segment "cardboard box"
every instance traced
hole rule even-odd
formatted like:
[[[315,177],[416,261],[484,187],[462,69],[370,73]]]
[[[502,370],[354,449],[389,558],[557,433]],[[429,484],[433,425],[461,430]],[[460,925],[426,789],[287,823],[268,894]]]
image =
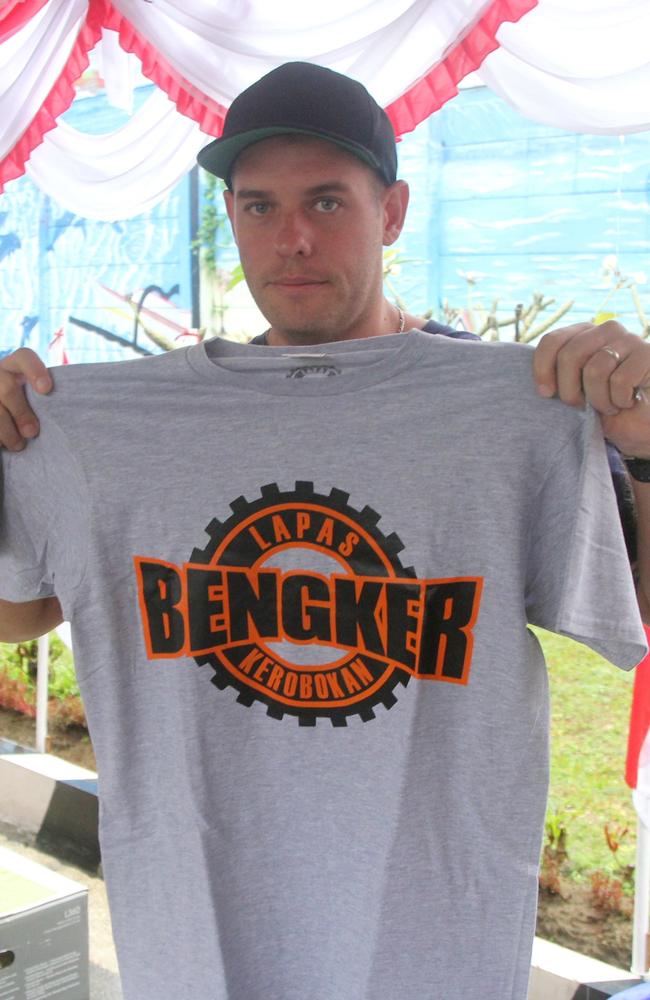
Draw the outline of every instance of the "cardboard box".
[[[0,847],[0,1000],[47,1000],[55,997],[59,1000],[89,1000],[88,963],[88,893],[85,887],[13,852]]]

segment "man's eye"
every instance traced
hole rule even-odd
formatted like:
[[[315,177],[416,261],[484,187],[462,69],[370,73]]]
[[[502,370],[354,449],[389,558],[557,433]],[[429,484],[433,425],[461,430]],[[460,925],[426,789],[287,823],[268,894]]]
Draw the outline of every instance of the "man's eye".
[[[317,201],[315,206],[318,211],[324,213],[331,213],[339,207],[339,203],[336,199],[325,197],[327,198],[322,198]]]
[[[259,216],[266,214],[269,208],[269,204],[265,202],[255,202],[257,203],[252,203],[246,206],[246,211],[253,215]]]

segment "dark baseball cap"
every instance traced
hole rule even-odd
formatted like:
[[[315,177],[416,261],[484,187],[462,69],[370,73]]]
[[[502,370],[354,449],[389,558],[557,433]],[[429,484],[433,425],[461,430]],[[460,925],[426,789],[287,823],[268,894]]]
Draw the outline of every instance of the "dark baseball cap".
[[[271,71],[236,97],[228,111],[221,136],[204,147],[198,154],[198,162],[203,168],[229,183],[234,162],[241,152],[254,143],[273,136],[296,133],[326,139],[344,148],[372,167],[388,185],[395,181],[397,169],[396,140],[392,125],[387,115],[362,84],[342,74],[312,63],[289,62]]]

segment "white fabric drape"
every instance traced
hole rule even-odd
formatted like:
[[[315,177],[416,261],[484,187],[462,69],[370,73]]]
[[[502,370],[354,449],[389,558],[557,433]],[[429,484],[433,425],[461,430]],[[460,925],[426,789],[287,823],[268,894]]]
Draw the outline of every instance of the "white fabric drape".
[[[438,61],[490,4],[483,0],[330,0],[323,5],[299,0],[283,0],[271,4],[266,0],[190,0],[162,0],[151,5],[138,0],[114,0],[114,5],[142,35],[160,51],[183,77],[218,103],[228,106],[239,92],[280,63],[291,60],[312,60],[360,79],[383,106],[394,101]]]
[[[114,31],[103,29],[100,46],[101,52],[100,62],[107,99],[110,104],[121,109],[130,114],[133,112],[133,91],[137,83],[137,71],[133,63],[137,61],[120,47],[118,35]]]
[[[28,22],[22,30],[0,44],[0,153],[0,160],[10,150],[39,111],[53,84],[61,72],[69,56],[86,13],[87,0],[71,0],[65,3],[48,3]]]
[[[616,134],[650,129],[650,2],[645,0],[540,0],[539,5],[516,24],[503,24],[498,33],[500,47],[486,58],[476,76],[525,116],[539,122],[573,131],[601,134]]]
[[[0,182],[19,176],[31,159],[30,175],[64,207],[93,218],[125,217],[158,202],[190,167],[206,133],[219,134],[224,111],[237,93],[276,65],[290,59],[309,59],[359,78],[388,110],[400,130],[408,130],[451,97],[460,78],[479,66],[479,78],[532,120],[580,132],[626,132],[650,128],[650,61],[645,53],[650,30],[650,0],[536,0],[480,0],[331,0],[324,6],[297,0],[177,0],[48,0],[43,7],[33,4],[13,32],[4,34],[0,23]],[[67,106],[74,80],[85,64],[87,50],[103,35],[108,92],[122,108],[128,106],[122,51],[135,54],[144,72],[171,99],[147,103],[127,126],[108,136],[89,137],[53,121]]]
[[[62,122],[56,129],[45,134],[42,144],[34,151],[27,165],[27,174],[39,187],[67,209],[82,217],[100,220],[125,219],[147,211],[160,201],[187,173],[195,163],[197,153],[208,139],[196,123],[178,113],[174,106],[162,92],[156,91],[122,129],[99,135],[82,134]]]
[[[4,96],[14,112],[0,157],[18,141],[0,169],[0,181],[18,176],[23,169],[65,208],[92,218],[126,217],[157,203],[192,165],[203,142],[191,120],[198,121],[205,132],[219,134],[224,111],[238,92],[274,66],[288,59],[312,59],[360,78],[384,105],[391,103],[442,60],[443,96],[424,92],[424,99],[440,106],[454,91],[456,82],[495,45],[494,34],[504,16],[519,16],[537,0],[333,0],[324,8],[288,0],[269,7],[265,0],[239,0],[216,3],[206,0],[161,0],[154,5],[132,0],[51,0],[0,47],[6,58],[0,80],[13,79]],[[58,115],[76,70],[83,67],[87,49],[99,39],[109,98],[123,108],[129,99],[122,85],[127,63],[118,54],[123,50],[136,54],[146,75],[168,94],[182,114],[160,101],[148,103],[128,125],[109,136],[89,137],[61,123],[52,130],[54,108]],[[420,96],[414,111],[407,109],[405,127],[410,128],[422,117]],[[36,58],[46,36],[51,46],[43,58]],[[47,110],[40,112],[43,129],[35,116],[43,99]],[[57,59],[47,58],[55,39]],[[20,136],[31,116],[33,124]]]

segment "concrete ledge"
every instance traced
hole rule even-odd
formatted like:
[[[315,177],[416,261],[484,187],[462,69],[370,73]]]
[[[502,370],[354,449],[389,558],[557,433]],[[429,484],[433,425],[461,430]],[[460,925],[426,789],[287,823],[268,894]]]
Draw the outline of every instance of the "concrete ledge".
[[[95,863],[99,863],[97,779],[95,773],[51,755],[21,751],[0,754],[0,821],[25,830],[38,836],[61,837],[76,843]]]
[[[532,959],[531,975],[528,1000],[605,1000],[619,992],[640,982],[632,973],[622,970],[540,938],[535,938]]]
[[[0,755],[6,754],[23,753],[34,753],[38,752],[34,748],[26,747],[13,741],[7,739],[3,737],[0,737]]]

